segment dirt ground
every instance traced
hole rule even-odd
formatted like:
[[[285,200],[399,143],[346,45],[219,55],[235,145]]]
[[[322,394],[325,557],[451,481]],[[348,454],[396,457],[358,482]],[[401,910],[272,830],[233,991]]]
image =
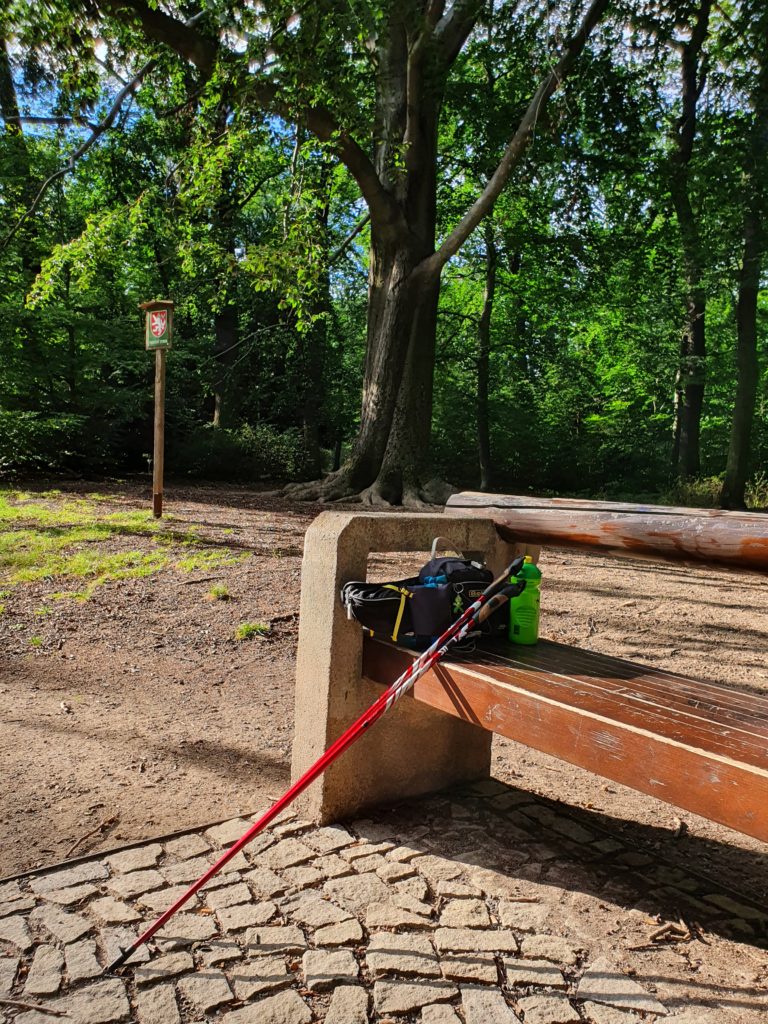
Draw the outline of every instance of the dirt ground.
[[[0,875],[9,875],[74,856],[249,812],[280,792],[288,782],[293,711],[293,679],[303,533],[320,507],[296,506],[247,490],[178,487],[169,489],[167,507],[175,529],[196,528],[202,541],[213,550],[229,548],[252,556],[235,564],[185,573],[170,568],[146,577],[103,584],[87,602],[47,601],[56,581],[43,580],[14,587],[0,617]],[[768,588],[761,576],[595,557],[550,549],[543,554],[543,635],[557,640],[761,692],[768,692]],[[495,773],[505,781],[592,812],[619,831],[636,823],[654,827],[658,845],[755,899],[766,896],[768,855],[762,844],[504,740],[495,744]],[[105,511],[147,506],[148,495],[139,487],[121,486],[103,506]],[[236,641],[234,630],[243,621],[269,624],[269,634]],[[207,593],[213,585],[225,586],[232,600],[211,600]],[[152,542],[139,536],[128,539],[133,549]]]

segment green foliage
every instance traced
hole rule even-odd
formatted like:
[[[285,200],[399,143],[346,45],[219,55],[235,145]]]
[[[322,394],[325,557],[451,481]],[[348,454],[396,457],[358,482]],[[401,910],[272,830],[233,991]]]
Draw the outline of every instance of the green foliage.
[[[235,640],[241,641],[253,638],[255,636],[263,637],[269,634],[270,629],[269,625],[258,622],[243,622],[237,626],[234,635]]]
[[[231,600],[231,596],[226,586],[220,585],[215,585],[209,589],[206,595],[209,600],[220,601],[227,601]]]

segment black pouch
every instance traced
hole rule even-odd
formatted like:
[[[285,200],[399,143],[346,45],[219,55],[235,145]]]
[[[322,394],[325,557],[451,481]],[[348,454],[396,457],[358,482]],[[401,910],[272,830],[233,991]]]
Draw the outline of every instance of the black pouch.
[[[409,637],[420,643],[430,641],[444,632],[487,588],[493,579],[492,573],[477,562],[454,556],[435,557],[437,537],[432,548],[432,556],[416,577],[385,583],[349,582],[342,588],[341,599],[350,618],[355,618],[373,635],[397,642],[400,638]],[[496,636],[507,632],[508,608],[505,604],[484,622],[474,634],[475,638]]]

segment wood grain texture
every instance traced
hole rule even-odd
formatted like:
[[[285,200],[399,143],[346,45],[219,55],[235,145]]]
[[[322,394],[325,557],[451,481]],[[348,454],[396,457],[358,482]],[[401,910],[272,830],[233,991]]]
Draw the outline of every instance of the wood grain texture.
[[[443,661],[414,685],[413,698],[450,714],[755,837],[768,842],[768,698],[678,676],[543,640],[534,648],[523,649],[504,644],[480,655]],[[410,652],[369,638],[363,648],[363,675],[388,686],[414,657]]]
[[[768,515],[761,514],[581,501],[570,499],[545,499],[468,492],[451,496],[446,507],[447,514],[476,515],[491,519],[503,537],[509,541],[597,550],[612,555],[665,561],[703,563],[751,571],[768,572]]]

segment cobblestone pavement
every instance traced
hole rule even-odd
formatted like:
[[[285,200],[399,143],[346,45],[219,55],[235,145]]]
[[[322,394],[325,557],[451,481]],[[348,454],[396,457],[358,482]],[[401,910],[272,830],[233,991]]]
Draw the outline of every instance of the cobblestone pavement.
[[[763,950],[768,923],[762,911],[734,894],[587,825],[560,806],[492,780],[340,826],[318,828],[289,815],[237,857],[117,977],[102,977],[100,972],[126,942],[170,904],[250,823],[240,818],[195,834],[143,845],[0,885],[0,1020],[22,1024],[48,1024],[59,1019],[77,1024],[174,1024],[219,1021],[223,1024],[365,1024],[369,1022],[440,1024],[628,1024],[665,1019],[676,1024],[757,1024],[767,1012],[768,954]]]

